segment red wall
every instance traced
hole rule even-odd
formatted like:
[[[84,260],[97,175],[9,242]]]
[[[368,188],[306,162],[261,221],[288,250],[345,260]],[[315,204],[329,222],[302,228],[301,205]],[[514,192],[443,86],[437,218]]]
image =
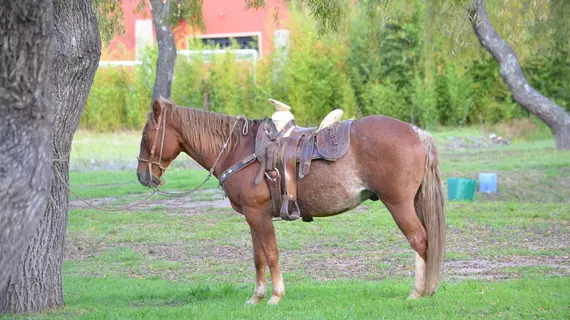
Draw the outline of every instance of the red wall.
[[[175,35],[177,49],[186,49],[186,37],[194,34],[199,35],[254,32],[261,32],[261,56],[272,52],[273,30],[282,28],[287,17],[287,13],[283,0],[265,0],[266,5],[264,9],[245,9],[245,0],[203,0],[203,16],[206,30],[202,33],[195,32],[184,23],[172,28]],[[152,19],[148,1],[144,13],[140,14],[133,13],[139,0],[121,0],[124,18],[125,35],[114,37],[109,46],[103,49],[101,60],[135,60],[135,19]],[[275,23],[273,16],[276,9],[279,13],[279,24]],[[153,29],[153,39],[155,38]]]

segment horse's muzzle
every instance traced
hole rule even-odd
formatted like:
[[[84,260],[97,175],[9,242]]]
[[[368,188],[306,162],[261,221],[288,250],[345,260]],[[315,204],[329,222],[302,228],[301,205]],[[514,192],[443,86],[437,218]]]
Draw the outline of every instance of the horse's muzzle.
[[[151,176],[148,171],[143,171],[145,172],[137,172],[137,176],[138,180],[143,186],[150,187],[154,188],[162,186],[164,184],[164,180],[161,178],[156,177],[153,175]]]

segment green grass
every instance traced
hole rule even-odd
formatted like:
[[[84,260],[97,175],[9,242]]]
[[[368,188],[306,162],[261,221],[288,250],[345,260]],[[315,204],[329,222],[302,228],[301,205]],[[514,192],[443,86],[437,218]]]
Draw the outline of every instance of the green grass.
[[[90,171],[86,172],[70,172],[70,184],[74,193],[80,197],[85,198],[95,198],[114,197],[138,194],[151,193],[151,189],[143,186],[138,182],[135,171]],[[164,178],[166,184],[160,189],[164,191],[177,192],[194,189],[199,185],[207,178],[208,174],[207,170],[195,169],[174,169],[165,171]],[[216,177],[212,176],[211,179],[202,186],[201,190],[217,188],[219,183]]]
[[[91,159],[103,161],[104,160],[134,160],[138,155],[142,132],[130,131],[111,133],[96,133],[82,130],[78,130],[74,136],[72,146],[71,160],[91,160]]]
[[[570,278],[548,278],[536,277],[497,283],[477,281],[444,284],[434,297],[411,301],[405,300],[410,288],[410,281],[398,279],[379,282],[344,281],[318,282],[307,282],[289,287],[287,295],[279,306],[269,306],[264,303],[256,306],[244,305],[252,290],[249,285],[231,284],[173,282],[156,279],[101,278],[83,277],[65,277],[67,307],[32,318],[41,319],[299,319],[469,319],[481,318],[504,319],[532,318],[547,319],[567,319],[570,315],[567,290],[570,285]]]

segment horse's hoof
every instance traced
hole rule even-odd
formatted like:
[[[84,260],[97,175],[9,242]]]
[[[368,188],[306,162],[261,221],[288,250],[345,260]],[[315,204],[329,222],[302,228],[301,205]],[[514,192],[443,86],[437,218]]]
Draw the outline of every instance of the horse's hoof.
[[[268,302],[268,305],[276,305],[280,302],[281,298],[281,297],[276,296],[272,296]]]
[[[263,300],[264,297],[258,297],[254,296],[250,298],[246,303],[246,304],[253,305],[257,304],[262,300]]]
[[[407,299],[409,300],[416,299],[420,298],[422,295],[423,294],[419,293],[415,290],[413,290],[410,294]]]

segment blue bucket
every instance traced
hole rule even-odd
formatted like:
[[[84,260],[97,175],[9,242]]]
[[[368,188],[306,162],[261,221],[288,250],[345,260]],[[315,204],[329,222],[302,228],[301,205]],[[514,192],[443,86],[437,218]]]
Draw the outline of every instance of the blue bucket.
[[[476,187],[476,179],[461,178],[455,177],[453,178],[448,178],[448,200],[452,201],[455,200],[460,200],[473,201],[475,193]]]
[[[486,193],[497,193],[497,174],[495,173],[479,173],[479,192]]]

